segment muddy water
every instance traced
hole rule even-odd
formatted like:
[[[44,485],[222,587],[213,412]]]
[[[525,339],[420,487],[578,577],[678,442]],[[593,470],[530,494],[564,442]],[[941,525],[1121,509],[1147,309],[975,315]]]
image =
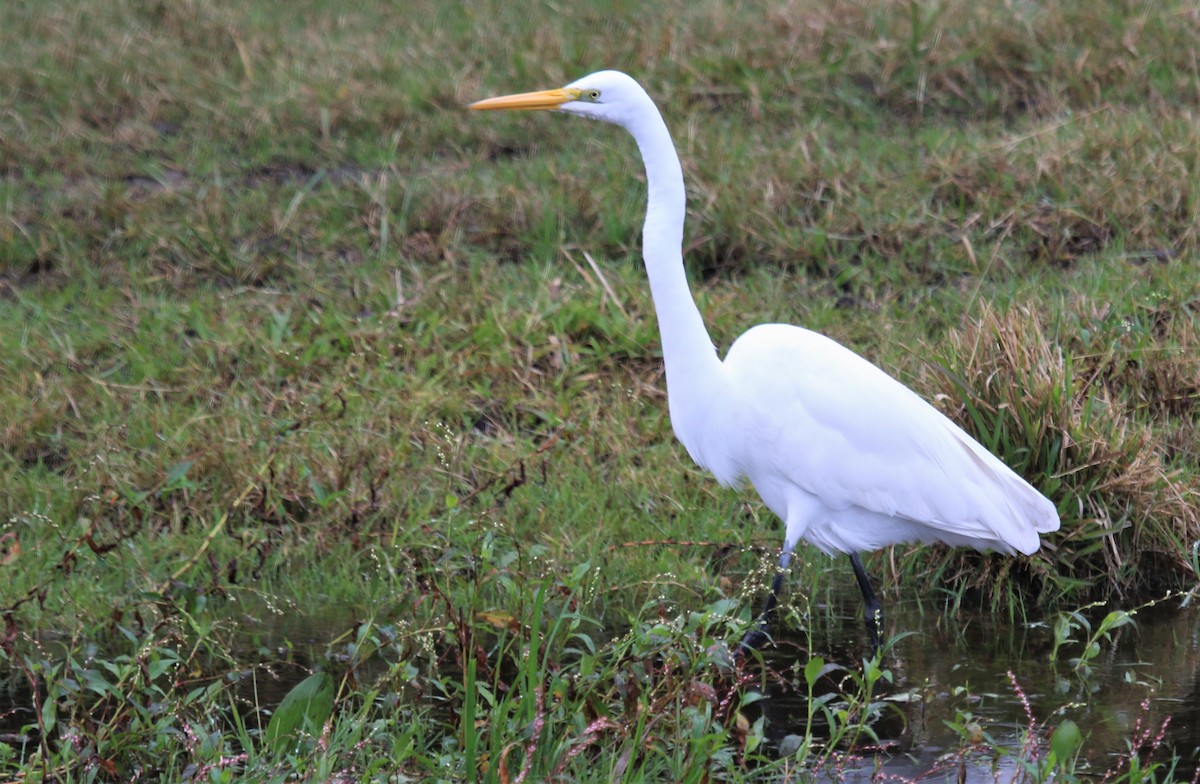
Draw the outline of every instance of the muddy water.
[[[888,634],[910,633],[891,648],[884,663],[894,679],[875,696],[894,703],[873,726],[883,751],[861,754],[829,774],[838,780],[865,781],[882,772],[892,780],[991,782],[1019,780],[1020,769],[1013,757],[961,752],[962,738],[947,726],[968,711],[990,737],[1015,753],[1022,748],[1030,724],[1021,694],[1028,703],[1041,735],[1067,717],[1083,730],[1085,771],[1099,776],[1122,764],[1132,738],[1145,731],[1152,740],[1167,721],[1155,760],[1183,759],[1175,778],[1190,781],[1200,758],[1200,604],[1182,609],[1177,598],[1136,612],[1135,623],[1116,630],[1087,668],[1077,671],[1071,660],[1082,652],[1085,631],[1073,631],[1075,641],[1060,648],[1057,662],[1049,661],[1054,640],[1052,619],[1018,625],[975,611],[946,612],[939,605],[922,609],[916,598],[884,600]],[[804,698],[786,685],[804,679],[787,673],[806,664],[810,652],[839,665],[860,668],[867,644],[856,586],[850,581],[829,586],[830,603],[815,608],[809,634],[783,629],[765,658],[769,667],[782,674],[761,704],[766,715],[765,731],[774,744],[789,734],[804,734],[807,709]],[[258,703],[269,706],[329,653],[328,640],[344,630],[345,617],[318,619],[288,616],[267,627],[240,653],[247,659],[274,651],[280,662],[270,674],[259,672],[255,686]],[[1106,613],[1099,609],[1089,619],[1094,627]]]
[[[1178,598],[1138,611],[1135,624],[1116,629],[1087,667],[1077,670],[1071,661],[1083,650],[1082,641],[1061,647],[1056,664],[1050,661],[1054,637],[1051,623],[1013,626],[976,611],[947,614],[940,609],[923,612],[916,601],[885,603],[888,633],[912,632],[893,647],[883,663],[895,680],[875,696],[902,695],[874,727],[885,751],[862,756],[837,773],[842,778],[867,781],[875,771],[910,779],[980,782],[1011,781],[1019,771],[1012,757],[960,753],[964,743],[945,722],[961,722],[963,712],[969,712],[991,738],[1015,752],[1022,748],[1030,722],[1014,679],[1042,731],[1069,717],[1083,730],[1086,771],[1100,775],[1121,765],[1134,737],[1152,741],[1166,722],[1158,752],[1148,756],[1163,762],[1177,756],[1183,760],[1175,775],[1178,780],[1190,781],[1200,758],[1200,607],[1181,608]],[[810,635],[783,634],[767,658],[770,665],[784,671],[798,659],[803,666],[808,649],[827,660],[852,668],[867,649],[856,591],[852,586],[840,592],[837,606],[821,608]],[[776,686],[764,704],[767,734],[774,739],[805,731],[806,701],[783,684]],[[1087,616],[1095,628],[1105,612]],[[1072,636],[1081,641],[1086,633],[1077,629]]]
[[[1042,730],[1070,717],[1084,730],[1087,771],[1099,776],[1120,765],[1131,741],[1146,729],[1151,740],[1167,720],[1156,759],[1183,758],[1175,779],[1189,781],[1200,757],[1200,607],[1180,608],[1178,599],[1137,612],[1136,623],[1117,630],[1085,671],[1076,671],[1070,660],[1081,652],[1081,642],[1064,646],[1056,664],[1049,661],[1054,639],[1051,624],[1014,625],[977,612],[949,614],[936,607],[924,612],[916,600],[885,601],[887,633],[911,632],[890,650],[883,665],[893,674],[893,683],[876,694],[895,703],[873,727],[884,750],[861,753],[828,773],[831,780],[866,781],[882,773],[890,780],[1006,782],[1020,777],[1013,757],[961,754],[962,739],[946,725],[968,710],[992,739],[1014,751],[1021,749],[1030,722],[1010,676],[1011,672]],[[786,684],[804,679],[787,673],[806,664],[810,652],[846,667],[858,667],[866,646],[856,587],[851,583],[830,589],[833,603],[815,608],[808,635],[784,630],[766,656],[768,666],[782,674],[762,702],[767,737],[776,745],[789,734],[805,734],[806,701]],[[239,660],[265,663],[248,669],[236,688],[243,705],[264,707],[275,704],[316,665],[329,667],[330,640],[345,630],[346,614],[335,618],[267,617],[240,641]],[[17,678],[8,680],[9,689],[0,689],[0,733],[7,741],[32,719],[30,695]]]

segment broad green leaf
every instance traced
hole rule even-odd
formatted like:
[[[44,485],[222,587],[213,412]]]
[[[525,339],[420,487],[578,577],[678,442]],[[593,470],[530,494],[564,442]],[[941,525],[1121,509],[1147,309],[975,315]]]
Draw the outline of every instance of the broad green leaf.
[[[275,711],[265,733],[265,742],[268,747],[277,752],[285,749],[287,744],[293,742],[297,733],[302,731],[317,736],[332,713],[334,698],[334,685],[332,677],[327,673],[316,673],[297,684],[284,698]]]

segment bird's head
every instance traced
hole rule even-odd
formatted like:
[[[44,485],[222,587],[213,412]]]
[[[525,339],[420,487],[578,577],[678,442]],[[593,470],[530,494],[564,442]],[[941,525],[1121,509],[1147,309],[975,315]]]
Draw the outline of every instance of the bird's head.
[[[555,110],[608,122],[627,127],[640,115],[646,104],[652,104],[651,99],[634,79],[619,71],[605,70],[588,75],[561,88],[496,97],[472,103],[469,108],[476,110]]]

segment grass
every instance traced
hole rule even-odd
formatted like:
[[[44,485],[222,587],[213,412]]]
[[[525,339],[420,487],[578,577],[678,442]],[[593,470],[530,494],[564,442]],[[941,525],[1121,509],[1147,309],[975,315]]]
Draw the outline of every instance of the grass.
[[[720,347],[758,321],[799,322],[841,340],[934,400],[1058,502],[1064,529],[1038,557],[1013,561],[955,552],[877,554],[868,563],[890,590],[935,591],[1023,614],[1038,606],[1127,603],[1196,584],[1199,363],[1197,358],[1200,134],[1195,8],[1185,3],[1134,6],[1119,2],[995,6],[942,3],[665,3],[654,12],[616,0],[520,16],[501,3],[342,6],[315,0],[278,9],[264,4],[14,2],[0,8],[0,423],[4,661],[13,682],[42,689],[40,724],[4,762],[6,775],[71,781],[194,778],[375,777],[381,769],[434,778],[786,778],[819,766],[812,744],[779,761],[759,730],[740,723],[744,684],[709,649],[747,620],[781,528],[755,501],[723,491],[689,463],[670,435],[654,316],[637,253],[642,204],[634,146],[618,132],[556,117],[471,117],[460,107],[483,95],[557,85],[602,66],[634,72],[660,101],[683,157],[690,197],[685,250],[695,292]],[[338,681],[336,722],[297,749],[266,748],[235,687],[255,657],[229,653],[257,613],[344,615],[355,640],[348,662],[383,662],[383,672]],[[852,695],[829,724],[852,733],[864,716]],[[818,568],[792,578],[798,605],[827,577]]]

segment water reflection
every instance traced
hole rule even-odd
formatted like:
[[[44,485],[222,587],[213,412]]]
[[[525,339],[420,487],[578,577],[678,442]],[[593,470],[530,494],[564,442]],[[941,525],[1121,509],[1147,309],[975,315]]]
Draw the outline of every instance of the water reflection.
[[[865,781],[884,773],[889,780],[989,782],[1014,780],[1020,772],[1015,758],[962,754],[962,739],[946,725],[968,711],[996,741],[1015,751],[1022,747],[1029,724],[1021,694],[1042,729],[1070,717],[1085,731],[1084,758],[1096,776],[1122,764],[1131,742],[1143,745],[1159,740],[1158,761],[1177,756],[1185,760],[1175,778],[1189,781],[1200,757],[1200,609],[1166,601],[1137,613],[1136,623],[1116,630],[1087,668],[1077,672],[1069,658],[1080,655],[1081,642],[1062,648],[1057,664],[1049,661],[1053,645],[1052,623],[1012,624],[984,613],[963,611],[953,615],[894,597],[887,605],[889,633],[912,632],[891,649],[884,663],[895,682],[875,696],[901,695],[906,699],[873,726],[886,750],[861,754],[828,772],[830,780]],[[251,613],[239,619],[234,659],[248,663],[243,673],[229,673],[244,720],[253,727],[268,717],[264,714],[315,667],[338,669],[337,655],[331,662],[331,642],[347,630],[348,611],[324,617]],[[803,668],[811,653],[859,672],[867,646],[855,585],[830,585],[827,603],[814,609],[807,634],[791,633],[764,653],[768,666],[784,675],[772,683],[768,698],[761,702],[768,738],[777,745],[787,734],[804,734],[808,711],[804,696]],[[35,716],[28,682],[12,674],[0,689],[0,739],[17,745]],[[362,662],[364,681],[387,670],[389,661]]]
[[[940,780],[942,772],[953,781],[1008,781],[1019,772],[1012,758],[977,757],[961,765],[962,739],[947,724],[968,711],[991,737],[1013,751],[1020,750],[1030,724],[1022,694],[1042,730],[1071,718],[1085,731],[1083,757],[1092,773],[1102,774],[1117,766],[1124,767],[1130,742],[1147,750],[1158,740],[1157,760],[1184,759],[1175,778],[1190,780],[1200,758],[1200,609],[1179,607],[1176,599],[1137,612],[1135,623],[1113,631],[1111,642],[1101,642],[1101,653],[1077,671],[1070,660],[1083,650],[1082,641],[1061,648],[1057,664],[1050,661],[1054,638],[1051,623],[1007,624],[984,613],[963,611],[950,616],[940,610],[924,612],[917,601],[886,604],[889,632],[915,632],[895,644],[883,663],[895,680],[883,693],[904,695],[892,718],[873,725],[887,751],[865,756],[837,774],[849,780],[865,780],[880,772],[896,777]],[[766,656],[767,665],[781,671],[807,662],[808,651],[861,673],[860,657],[868,652],[855,590],[849,585],[840,600],[815,612],[810,633],[785,636]],[[776,683],[763,705],[768,736],[777,741],[791,733],[803,734],[807,711],[803,697],[786,683]],[[1076,631],[1075,639],[1085,639],[1085,631]],[[1105,613],[1099,610],[1093,629]],[[802,675],[793,680],[803,689]]]

